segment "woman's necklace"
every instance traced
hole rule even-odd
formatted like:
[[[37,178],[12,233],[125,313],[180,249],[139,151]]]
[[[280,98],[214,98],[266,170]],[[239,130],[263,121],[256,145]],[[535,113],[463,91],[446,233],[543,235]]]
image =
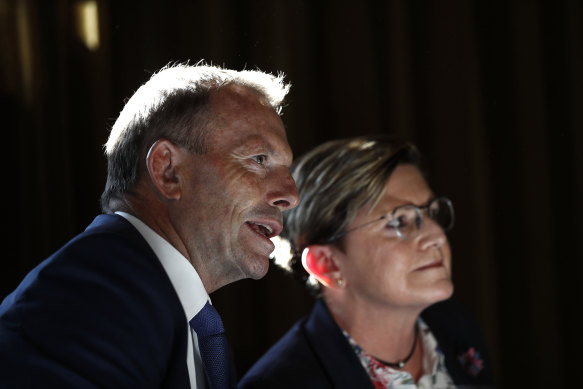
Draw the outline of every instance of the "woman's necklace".
[[[402,369],[411,358],[413,355],[416,347],[418,335],[418,330],[416,325],[415,328],[414,341],[411,349],[409,353],[403,360],[393,363],[384,361],[375,357],[374,358],[380,363],[386,366],[398,369]]]

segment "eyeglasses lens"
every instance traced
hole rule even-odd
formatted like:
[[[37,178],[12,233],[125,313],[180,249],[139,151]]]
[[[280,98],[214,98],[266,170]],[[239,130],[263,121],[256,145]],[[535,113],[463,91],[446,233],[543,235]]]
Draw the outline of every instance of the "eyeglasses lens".
[[[392,212],[391,223],[395,229],[398,236],[404,239],[412,239],[418,234],[422,226],[423,218],[422,212],[420,208],[414,205],[405,205],[397,208]],[[433,220],[446,232],[452,228],[453,224],[453,207],[450,201],[446,198],[436,198],[427,205],[427,216]]]
[[[453,226],[453,208],[451,203],[448,199],[444,198],[437,198],[432,201],[428,206],[427,213],[429,217],[439,224],[444,231],[445,232],[449,231]]]
[[[421,212],[419,208],[413,205],[405,205],[395,209],[393,212],[392,219],[398,221],[395,225],[398,235],[402,238],[406,239],[411,238],[416,235],[421,226],[422,220],[422,216]]]

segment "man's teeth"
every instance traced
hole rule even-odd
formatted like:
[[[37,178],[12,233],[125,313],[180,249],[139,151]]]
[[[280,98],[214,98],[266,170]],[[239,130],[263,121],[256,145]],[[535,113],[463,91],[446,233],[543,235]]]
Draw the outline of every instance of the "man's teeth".
[[[248,224],[252,226],[254,230],[255,230],[265,236],[269,236],[273,233],[273,229],[269,226],[262,224],[258,223],[248,222]]]
[[[261,224],[258,223],[257,225],[259,226],[260,230],[263,234],[267,236],[271,234],[272,234],[273,230],[272,231],[271,227]]]

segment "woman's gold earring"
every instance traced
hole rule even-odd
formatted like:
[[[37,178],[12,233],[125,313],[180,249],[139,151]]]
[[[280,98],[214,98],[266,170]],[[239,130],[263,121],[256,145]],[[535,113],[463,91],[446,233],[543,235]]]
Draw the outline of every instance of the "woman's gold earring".
[[[337,280],[336,278],[336,283],[338,287],[343,287],[345,283],[345,282],[343,278],[338,278]]]

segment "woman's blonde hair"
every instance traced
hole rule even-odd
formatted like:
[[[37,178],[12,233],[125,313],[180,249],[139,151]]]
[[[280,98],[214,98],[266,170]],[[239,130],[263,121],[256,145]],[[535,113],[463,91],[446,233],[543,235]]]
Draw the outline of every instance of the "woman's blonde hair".
[[[387,182],[397,164],[409,164],[420,165],[420,156],[415,146],[408,142],[382,135],[374,135],[330,141],[322,144],[296,160],[292,169],[292,174],[295,180],[301,199],[300,205],[284,214],[284,230],[280,237],[290,243],[291,259],[283,262],[276,260],[278,264],[290,271],[302,282],[312,286],[318,285],[314,280],[310,280],[301,263],[301,252],[308,246],[314,244],[334,244],[342,249],[342,239],[338,239],[363,207],[370,205],[372,209],[382,196]]]

